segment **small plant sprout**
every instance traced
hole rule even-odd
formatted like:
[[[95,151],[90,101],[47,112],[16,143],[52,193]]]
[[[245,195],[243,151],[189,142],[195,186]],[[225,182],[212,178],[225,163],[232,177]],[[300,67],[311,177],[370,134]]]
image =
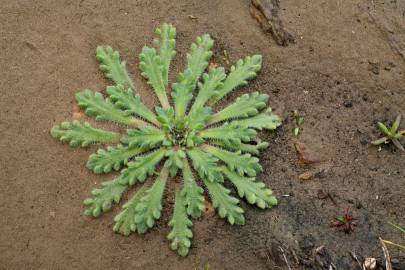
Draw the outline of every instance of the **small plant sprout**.
[[[258,139],[256,131],[276,129],[282,121],[267,105],[268,95],[257,92],[242,95],[216,113],[210,108],[237,88],[248,84],[248,80],[254,79],[261,68],[262,59],[260,55],[247,56],[232,66],[228,75],[222,67],[208,67],[214,41],[207,34],[197,37],[187,56],[186,67],[173,84],[168,83],[170,64],[175,54],[176,30],[172,25],[163,24],[156,31],[155,48],[144,47],[139,57],[139,67],[148,84],[156,95],[161,105],[152,111],[143,104],[127,71],[125,62],[121,61],[119,53],[108,46],[99,46],[95,55],[100,64],[100,69],[114,84],[106,88],[106,97],[99,92],[85,90],[76,94],[77,103],[87,115],[95,117],[95,121],[108,121],[128,127],[125,134],[103,130],[78,121],[66,122],[52,128],[52,136],[71,146],[86,147],[91,144],[115,144],[90,155],[86,167],[97,174],[120,171],[119,175],[92,191],[92,196],[84,201],[86,215],[96,217],[110,210],[114,204],[119,203],[128,189],[136,185],[140,186],[123,206],[121,211],[115,218],[114,231],[126,236],[133,232],[143,234],[152,228],[161,216],[163,199],[166,192],[175,195],[173,213],[169,223],[171,230],[167,237],[171,242],[170,247],[182,256],[188,255],[191,244],[193,219],[200,217],[204,208],[204,191],[207,191],[214,207],[220,216],[231,224],[243,225],[245,221],[244,212],[234,194],[261,208],[270,208],[278,203],[270,189],[255,178],[263,170],[257,157],[260,150],[268,147],[268,143]],[[236,194],[223,185],[226,178],[236,189]],[[168,180],[179,174],[182,178],[182,182]]]
[[[335,217],[335,219],[336,221],[331,224],[331,227],[335,227],[343,231],[348,234],[349,234],[352,232],[354,232],[354,230],[357,224],[355,223],[356,218],[355,218],[349,214],[349,209],[348,207],[345,211],[344,215],[342,216]]]
[[[383,123],[379,122],[377,124],[378,128],[385,136],[377,140],[370,142],[374,145],[388,144],[388,143],[392,142],[400,151],[405,152],[405,150],[400,141],[405,135],[405,130],[398,131],[400,125],[401,119],[401,115],[398,115],[396,119],[389,130]]]
[[[296,138],[298,136],[300,131],[300,127],[303,125],[304,121],[304,117],[299,114],[298,110],[294,110],[293,113],[294,120],[295,124],[295,127],[293,129],[293,134]]]

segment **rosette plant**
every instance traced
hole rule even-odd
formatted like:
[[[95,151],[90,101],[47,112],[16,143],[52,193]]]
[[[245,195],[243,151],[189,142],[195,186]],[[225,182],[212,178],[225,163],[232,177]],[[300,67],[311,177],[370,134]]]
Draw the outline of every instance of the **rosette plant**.
[[[96,55],[101,71],[115,84],[106,88],[107,98],[102,93],[85,90],[76,94],[76,99],[80,108],[97,121],[109,121],[129,127],[125,135],[100,129],[79,121],[65,122],[51,129],[52,136],[71,146],[87,147],[91,144],[117,143],[89,156],[87,168],[98,174],[120,171],[119,175],[92,191],[92,196],[84,201],[86,215],[96,217],[110,210],[114,204],[119,203],[126,191],[131,187],[145,182],[123,206],[122,210],[115,218],[114,231],[127,236],[132,232],[145,233],[154,226],[156,220],[160,218],[165,190],[172,188],[175,198],[173,213],[169,225],[171,229],[168,238],[171,242],[171,248],[183,256],[187,255],[191,246],[192,228],[191,218],[199,218],[205,207],[204,185],[211,201],[220,216],[232,224],[245,224],[244,211],[239,205],[239,201],[223,183],[226,178],[235,186],[238,196],[261,208],[269,208],[277,204],[277,200],[263,182],[256,181],[256,175],[263,170],[257,157],[259,150],[267,147],[269,143],[258,140],[256,130],[275,130],[281,123],[280,118],[267,107],[268,95],[256,92],[240,96],[230,105],[217,112],[212,111],[212,106],[238,87],[247,85],[248,81],[256,76],[261,67],[262,59],[260,55],[249,56],[236,62],[227,76],[223,67],[207,68],[212,55],[213,39],[207,34],[198,37],[187,55],[187,67],[170,86],[168,78],[170,63],[175,55],[175,44],[176,30],[172,25],[162,24],[156,31],[155,48],[144,47],[139,57],[139,65],[143,76],[160,101],[160,106],[155,108],[154,112],[143,104],[134,84],[128,75],[125,62],[121,62],[119,53],[108,46],[98,46]],[[172,178],[177,175],[183,178],[181,182]],[[168,96],[169,91],[173,99],[170,103]]]

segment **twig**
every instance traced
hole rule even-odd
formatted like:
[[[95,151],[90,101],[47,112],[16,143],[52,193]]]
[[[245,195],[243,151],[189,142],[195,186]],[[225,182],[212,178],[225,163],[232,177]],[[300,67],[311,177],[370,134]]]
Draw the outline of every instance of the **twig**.
[[[280,245],[279,248],[281,251],[284,259],[289,270],[292,270],[290,266],[284,251]]]
[[[388,249],[384,241],[380,236],[379,238],[380,242],[382,246],[382,248],[384,255],[386,263],[386,270],[392,270],[391,260],[390,255],[388,251]]]
[[[349,252],[352,257],[352,258],[356,260],[361,270],[365,270],[358,258],[355,252],[351,251],[349,251]]]

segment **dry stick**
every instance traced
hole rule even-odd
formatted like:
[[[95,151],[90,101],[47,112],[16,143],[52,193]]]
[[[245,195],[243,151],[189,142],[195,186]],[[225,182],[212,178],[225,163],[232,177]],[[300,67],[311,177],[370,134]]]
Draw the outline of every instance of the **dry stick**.
[[[284,251],[280,245],[279,248],[281,251],[284,259],[289,270],[292,270],[289,264],[286,256]]]
[[[386,263],[386,270],[392,270],[391,260],[390,255],[387,248],[386,244],[385,244],[383,239],[380,236],[379,239],[382,246],[382,248],[384,255]]]
[[[365,270],[361,263],[360,262],[355,252],[351,251],[349,252],[352,257],[352,258],[356,260],[361,270]]]

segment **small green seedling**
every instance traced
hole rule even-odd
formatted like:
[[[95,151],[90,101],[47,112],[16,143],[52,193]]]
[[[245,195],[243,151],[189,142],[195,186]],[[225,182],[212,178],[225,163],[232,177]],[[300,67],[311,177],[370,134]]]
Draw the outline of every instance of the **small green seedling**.
[[[277,205],[277,200],[270,189],[255,178],[262,170],[258,157],[259,151],[267,147],[269,143],[260,141],[257,137],[257,130],[275,130],[281,124],[281,120],[267,105],[268,95],[257,92],[242,95],[217,113],[210,108],[237,88],[248,84],[249,80],[255,78],[262,65],[262,57],[258,55],[248,56],[237,61],[226,75],[224,68],[218,67],[207,69],[214,41],[206,34],[198,37],[187,55],[187,66],[174,83],[170,84],[168,79],[170,64],[175,54],[176,30],[172,25],[163,24],[157,31],[156,48],[144,47],[139,58],[139,65],[143,75],[160,102],[161,107],[156,107],[154,112],[145,106],[137,92],[135,85],[128,75],[125,62],[120,60],[120,54],[108,46],[97,47],[96,57],[100,64],[100,70],[115,84],[106,88],[107,99],[102,93],[85,90],[76,94],[78,105],[97,121],[108,121],[129,127],[124,135],[92,127],[89,123],[82,123],[78,121],[66,122],[52,128],[51,134],[63,143],[83,147],[96,143],[116,143],[89,156],[87,168],[98,174],[120,171],[119,175],[92,191],[92,196],[84,201],[86,215],[96,217],[110,210],[114,204],[119,203],[128,189],[135,185],[142,185],[124,205],[122,211],[115,217],[113,231],[125,235],[135,232],[142,234],[150,230],[161,216],[163,199],[168,188],[173,189],[168,194],[175,194],[172,218],[168,224],[171,228],[168,238],[171,242],[170,247],[182,256],[187,255],[191,246],[193,218],[201,217],[204,208],[204,190],[199,184],[204,184],[212,202],[220,217],[232,224],[244,225],[245,221],[244,212],[234,194],[263,209]],[[180,173],[183,177],[183,182],[173,181],[169,182],[170,178]],[[235,194],[223,184],[227,178],[236,190]],[[197,175],[202,181],[197,181]]]
[[[400,141],[405,135],[405,130],[398,131],[400,125],[401,119],[401,115],[398,115],[396,119],[389,130],[383,123],[379,122],[378,121],[377,125],[379,129],[385,136],[377,140],[370,142],[374,145],[376,145],[387,144],[391,142],[401,151],[405,152],[405,150]]]
[[[295,123],[295,127],[293,129],[293,134],[296,138],[298,136],[300,131],[300,127],[303,125],[304,121],[304,117],[299,114],[298,110],[294,110],[293,113],[293,115]]]

